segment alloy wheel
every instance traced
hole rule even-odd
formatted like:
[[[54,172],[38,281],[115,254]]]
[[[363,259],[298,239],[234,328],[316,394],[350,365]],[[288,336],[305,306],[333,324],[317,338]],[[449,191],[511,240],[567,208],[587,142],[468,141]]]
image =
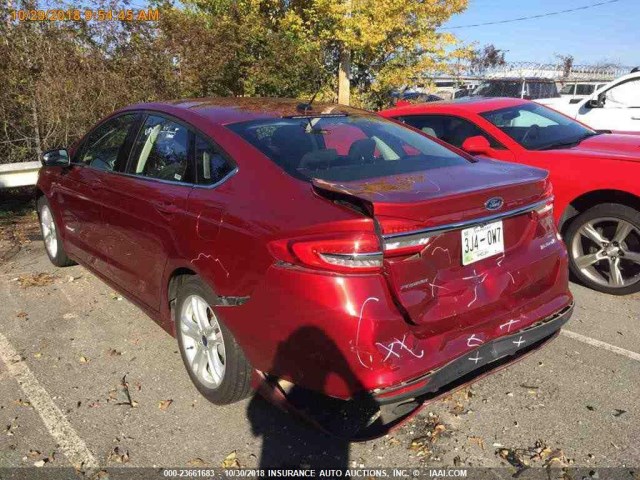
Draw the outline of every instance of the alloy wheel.
[[[226,357],[224,340],[220,326],[214,313],[207,301],[198,295],[189,295],[182,304],[180,315],[180,326],[179,330],[186,355],[188,368],[205,387],[216,388],[222,383],[224,377],[226,364]]]
[[[570,247],[570,252],[576,266],[585,277],[600,285],[611,288],[624,288],[640,281],[640,229],[628,221],[620,218],[610,217],[600,217],[585,222],[577,231],[572,240]]]
[[[46,249],[50,256],[50,257],[55,258],[58,251],[58,244],[56,232],[56,227],[50,209],[47,205],[44,205],[41,210],[40,217],[42,232]]]

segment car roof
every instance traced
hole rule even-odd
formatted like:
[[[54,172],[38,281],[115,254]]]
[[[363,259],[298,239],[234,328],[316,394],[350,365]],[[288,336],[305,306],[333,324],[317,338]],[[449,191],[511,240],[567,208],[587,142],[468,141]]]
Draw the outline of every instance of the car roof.
[[[308,102],[308,100],[256,97],[220,97],[218,98],[204,98],[175,100],[171,101],[135,104],[125,108],[124,110],[154,110],[174,114],[178,114],[182,111],[197,115],[208,122],[222,125],[261,119],[290,117],[295,116],[346,115],[371,115],[371,113],[359,109],[331,103],[313,102],[310,109],[305,110],[299,106]]]
[[[425,112],[434,110],[452,112],[467,112],[480,113],[533,102],[522,99],[506,97],[463,97],[463,98],[447,101],[440,101],[415,104],[394,108],[380,112],[392,116],[425,113]]]

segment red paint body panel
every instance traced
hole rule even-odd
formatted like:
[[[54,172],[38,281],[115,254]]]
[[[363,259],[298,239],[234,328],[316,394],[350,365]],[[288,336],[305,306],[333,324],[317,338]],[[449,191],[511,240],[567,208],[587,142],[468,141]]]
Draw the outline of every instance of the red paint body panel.
[[[317,186],[290,176],[251,145],[223,125],[230,123],[295,114],[295,103],[255,99],[189,100],[183,102],[131,106],[123,111],[155,111],[174,116],[213,140],[237,164],[237,172],[215,188],[170,184],[79,166],[42,168],[37,186],[50,201],[67,253],[131,299],[170,332],[175,334],[168,292],[171,277],[178,271],[190,270],[201,277],[220,298],[249,298],[242,304],[213,307],[240,344],[254,368],[306,387],[320,389],[327,395],[349,399],[356,389],[372,390],[391,387],[420,376],[470,351],[469,338],[484,342],[524,328],[568,306],[572,301],[568,288],[566,251],[553,225],[546,225],[533,210],[504,220],[505,254],[462,267],[460,229],[434,236],[417,255],[386,257],[380,271],[365,273],[331,273],[275,259],[271,242],[310,236],[355,232],[381,236],[380,223],[401,220],[422,228],[481,218],[489,213],[483,206],[489,197],[503,196],[505,211],[535,203],[549,196],[549,179],[544,171],[490,160],[470,161],[467,165],[366,182]],[[287,359],[277,358],[279,347],[303,327],[315,327],[324,332],[340,353],[341,360],[307,344],[287,349]],[[368,214],[327,199],[324,193],[333,190],[372,207]],[[357,382],[346,380],[336,365],[348,366]],[[321,111],[332,114],[336,105],[313,106]],[[369,115],[360,111],[338,107],[350,114]],[[556,201],[567,201],[562,193]]]
[[[394,118],[402,116],[433,114],[457,116],[469,120],[505,146],[505,150],[492,149],[490,156],[494,159],[511,161],[548,170],[554,193],[554,213],[557,223],[563,217],[572,201],[588,193],[603,190],[614,190],[631,194],[640,197],[640,136],[627,134],[604,134],[588,138],[573,148],[539,151],[527,150],[495,126],[482,117],[481,113],[526,103],[527,100],[504,98],[490,98],[461,102],[435,102],[385,110],[379,113],[386,118]]]

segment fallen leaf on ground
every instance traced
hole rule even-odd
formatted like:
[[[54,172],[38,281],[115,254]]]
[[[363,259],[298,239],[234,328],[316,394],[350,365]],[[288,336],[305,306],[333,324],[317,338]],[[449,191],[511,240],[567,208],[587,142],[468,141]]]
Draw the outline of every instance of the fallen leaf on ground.
[[[34,357],[36,358],[40,358],[42,357],[42,353],[40,352],[36,352],[35,354],[34,352]]]
[[[513,466],[521,470],[530,466],[534,463],[542,462],[542,466],[547,467],[565,467],[574,462],[567,459],[561,449],[553,449],[545,444],[542,440],[538,440],[533,447],[525,448],[501,449],[496,452],[499,456],[507,461]]]
[[[46,463],[45,460],[39,460],[33,463],[35,464],[32,464],[36,467],[43,467],[45,464]]]
[[[409,447],[410,449],[415,451],[417,456],[425,457],[429,457],[433,454],[432,445],[436,443],[439,438],[446,430],[445,425],[441,424],[438,417],[430,413],[428,417],[423,425],[416,425],[419,435],[418,437],[413,438]]]
[[[40,456],[41,454],[41,452],[36,450],[31,449],[27,454],[27,457],[30,458],[36,458]]]
[[[188,467],[203,467],[208,466],[206,462],[200,458],[195,458],[188,461],[187,464]]]
[[[127,463],[130,459],[128,450],[122,449],[117,445],[110,454],[108,460],[113,461],[119,463]]]
[[[14,403],[19,406],[23,407],[27,407],[29,408],[31,407],[31,403],[28,401],[22,400],[21,398],[17,400],[16,399]]]
[[[122,392],[126,400],[122,402],[117,403],[116,405],[128,405],[133,408],[138,407],[138,402],[132,399],[130,392],[129,385],[126,379],[126,374],[122,378],[120,386],[121,386]],[[111,396],[111,391],[110,394]]]
[[[15,315],[19,318],[23,318],[28,320],[28,316],[27,312],[22,311]]]
[[[469,442],[478,445],[483,451],[485,448],[485,446],[484,441],[482,437],[474,436],[469,436],[468,439]]]
[[[111,356],[121,356],[122,354],[122,352],[121,352],[116,349],[113,348],[108,350],[108,355]]]
[[[226,456],[221,465],[224,468],[240,468],[240,464],[237,458],[236,450]]]
[[[90,359],[84,356],[80,356],[79,358],[79,362],[82,363],[89,363],[90,361]]]
[[[38,273],[30,275],[24,275],[18,278],[18,282],[21,287],[24,288],[39,286],[45,286],[51,284],[57,278],[55,275],[47,273]]]
[[[173,403],[173,400],[171,399],[166,399],[168,400],[164,400],[160,401],[158,406],[160,410],[164,410],[163,411],[167,410],[169,406]]]

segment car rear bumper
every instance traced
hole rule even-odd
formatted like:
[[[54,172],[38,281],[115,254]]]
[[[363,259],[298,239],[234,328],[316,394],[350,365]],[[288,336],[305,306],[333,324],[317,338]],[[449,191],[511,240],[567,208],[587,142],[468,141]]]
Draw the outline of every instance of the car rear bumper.
[[[533,346],[539,346],[554,335],[570,318],[573,312],[574,304],[572,303],[559,311],[525,328],[508,335],[503,336],[488,342],[454,359],[445,365],[412,380],[383,389],[379,389],[373,392],[373,396],[380,405],[401,403],[406,400],[438,392],[461,378],[472,375],[476,372],[481,373],[488,373],[494,363],[498,367],[510,363],[509,359],[516,360],[523,354],[531,350]],[[500,362],[503,358],[508,362]]]
[[[352,440],[361,440],[375,438],[387,433],[413,416],[425,405],[442,396],[450,393],[520,360],[542,347],[557,336],[563,324],[568,321],[573,311],[573,303],[553,314],[519,331],[491,341],[414,380],[382,390],[363,392],[346,401],[331,397],[291,384],[286,389],[273,377],[260,373],[256,377],[256,389],[268,400],[329,434]],[[480,358],[477,362],[472,358]]]

